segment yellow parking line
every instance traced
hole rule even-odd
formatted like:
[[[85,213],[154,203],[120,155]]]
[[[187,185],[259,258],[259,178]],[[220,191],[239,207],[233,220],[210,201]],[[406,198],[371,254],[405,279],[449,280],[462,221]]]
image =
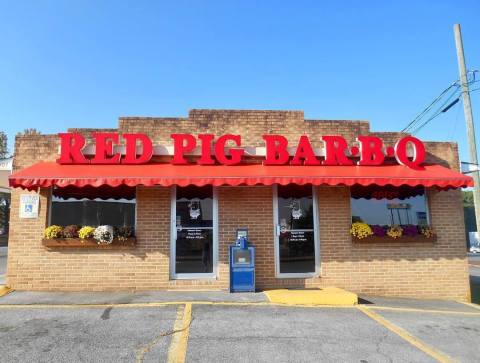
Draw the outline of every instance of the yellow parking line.
[[[191,322],[192,308],[192,303],[186,303],[183,311],[179,308],[177,312],[177,317],[174,324],[174,332],[175,332],[172,336],[172,340],[169,348],[167,362],[170,363],[185,363],[188,342],[189,332]]]
[[[448,363],[455,361],[444,353],[434,348],[427,345],[422,341],[412,335],[402,328],[394,324],[367,308],[363,306],[358,306],[358,309],[375,321],[396,334],[402,338],[409,343],[413,345],[422,351],[438,361],[444,363]]]

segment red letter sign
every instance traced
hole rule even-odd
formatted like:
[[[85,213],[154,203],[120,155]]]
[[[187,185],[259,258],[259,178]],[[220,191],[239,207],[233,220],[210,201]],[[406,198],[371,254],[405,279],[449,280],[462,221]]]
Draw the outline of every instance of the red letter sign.
[[[360,159],[357,164],[360,165],[380,165],[384,162],[385,156],[382,149],[383,147],[383,141],[379,138],[375,136],[359,136],[355,139],[360,143]]]
[[[285,164],[289,161],[289,156],[287,148],[288,147],[288,143],[287,139],[283,136],[279,135],[263,135],[263,139],[265,140],[266,148],[266,157],[264,163],[266,165],[280,165]]]
[[[126,153],[125,157],[122,161],[122,163],[127,164],[140,164],[147,163],[152,158],[153,152],[153,147],[151,139],[147,135],[138,133],[139,134],[123,134],[123,138],[125,139],[126,143]],[[136,149],[137,147],[137,140],[141,142],[142,148],[142,153],[137,157]]]
[[[416,170],[421,169],[421,165],[425,158],[426,153],[424,144],[418,139],[412,136],[406,136],[399,140],[395,145],[395,156],[398,163],[409,167]],[[407,148],[409,143],[411,143],[413,148],[414,154],[412,160],[408,159],[407,154]]]
[[[61,140],[60,158],[57,159],[57,162],[61,164],[88,164],[89,162],[82,153],[82,150],[85,144],[85,138],[81,134],[73,133],[58,133]]]
[[[113,154],[113,143],[119,144],[117,143],[119,138],[118,133],[92,133],[92,135],[95,139],[96,144],[95,151],[95,155],[91,162],[94,164],[117,164],[120,162],[121,154],[117,153]]]
[[[323,161],[323,165],[353,165],[353,163],[345,154],[346,149],[347,151],[348,146],[346,141],[343,137],[339,136],[322,136],[325,146],[325,160]]]
[[[320,165],[320,161],[316,157],[313,149],[310,143],[308,136],[302,135],[300,138],[295,154],[291,162],[292,165]],[[303,164],[302,162],[303,159]]]
[[[188,151],[193,151],[196,146],[196,140],[194,136],[190,134],[171,134],[171,136],[174,140],[174,156],[171,164],[187,164],[187,160],[184,158],[184,154]]]
[[[201,141],[202,142],[201,149],[201,155],[200,159],[198,159],[197,163],[201,165],[211,165],[215,164],[215,160],[212,158],[211,153],[211,144],[214,138],[214,134],[199,134],[198,137]]]
[[[240,163],[245,150],[241,148],[230,148],[230,158],[226,157],[224,148],[227,141],[234,141],[237,146],[241,146],[241,139],[240,135],[235,135],[227,134],[219,137],[215,144],[215,155],[217,159],[221,164],[230,165],[234,165]]]

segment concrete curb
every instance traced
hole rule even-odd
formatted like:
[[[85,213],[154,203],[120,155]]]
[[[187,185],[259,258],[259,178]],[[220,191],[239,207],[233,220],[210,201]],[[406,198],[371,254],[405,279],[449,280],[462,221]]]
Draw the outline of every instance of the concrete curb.
[[[271,303],[279,303],[289,305],[324,305],[341,306],[343,305],[350,306],[358,304],[358,296],[354,293],[335,287],[328,287],[316,290],[291,290],[285,289],[269,290],[263,291]]]
[[[8,287],[4,285],[0,285],[0,297],[4,296],[5,295],[6,295],[12,291],[13,290]]]

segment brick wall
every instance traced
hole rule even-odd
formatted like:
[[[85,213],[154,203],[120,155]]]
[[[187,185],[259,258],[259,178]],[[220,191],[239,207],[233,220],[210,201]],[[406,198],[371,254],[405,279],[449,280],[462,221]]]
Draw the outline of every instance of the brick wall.
[[[321,277],[306,279],[280,279],[275,276],[274,252],[272,187],[218,187],[219,229],[219,259],[217,279],[182,280],[169,280],[170,245],[170,189],[162,187],[137,187],[137,248],[132,250],[47,250],[40,244],[48,214],[48,189],[40,190],[40,218],[31,220],[18,218],[20,190],[13,190],[8,263],[7,284],[15,289],[44,290],[135,290],[162,289],[227,289],[229,285],[228,262],[228,248],[238,227],[248,227],[250,237],[257,247],[257,286],[261,288],[291,286],[337,286],[361,293],[411,297],[469,299],[468,266],[466,256],[461,198],[459,190],[441,191],[429,190],[428,195],[431,221],[439,236],[436,243],[353,244],[349,235],[350,217],[349,189],[345,187],[317,187],[318,200],[321,265]],[[357,134],[369,134],[369,123],[364,121],[339,121],[305,120],[301,111],[251,111],[191,110],[188,118],[162,118],[126,117],[119,120],[119,132],[141,132],[149,134],[157,143],[170,144],[170,134],[176,132],[202,133],[209,132],[217,134],[232,133],[242,134],[242,145],[263,146],[261,135],[267,133],[284,134],[294,144],[302,134],[308,134],[315,146],[319,146],[320,135],[339,134],[352,141]],[[57,135],[30,135],[16,137],[14,170],[18,170],[41,160],[56,160],[58,144]],[[449,143],[427,142],[428,161],[439,163],[458,170],[459,164],[456,144]],[[391,143],[401,134],[395,133],[375,133]],[[88,135],[97,129],[69,129]]]

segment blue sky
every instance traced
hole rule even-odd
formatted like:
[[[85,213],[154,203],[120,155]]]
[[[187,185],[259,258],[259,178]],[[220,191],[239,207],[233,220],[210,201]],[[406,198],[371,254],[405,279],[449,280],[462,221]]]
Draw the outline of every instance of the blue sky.
[[[118,116],[140,115],[149,116],[186,116],[190,108],[267,109],[284,109],[303,110],[307,119],[369,119],[373,130],[399,131],[440,92],[458,78],[453,28],[454,23],[461,22],[468,69],[480,69],[480,28],[478,0],[442,1],[227,1],[0,1],[0,129],[7,132],[12,146],[14,135],[25,128],[37,128],[43,133],[55,133],[68,127],[116,127]],[[417,135],[424,140],[459,141],[463,160],[468,160],[462,104],[460,102],[447,113],[436,119]],[[480,140],[480,91],[472,94],[473,108],[477,123],[477,139]]]

